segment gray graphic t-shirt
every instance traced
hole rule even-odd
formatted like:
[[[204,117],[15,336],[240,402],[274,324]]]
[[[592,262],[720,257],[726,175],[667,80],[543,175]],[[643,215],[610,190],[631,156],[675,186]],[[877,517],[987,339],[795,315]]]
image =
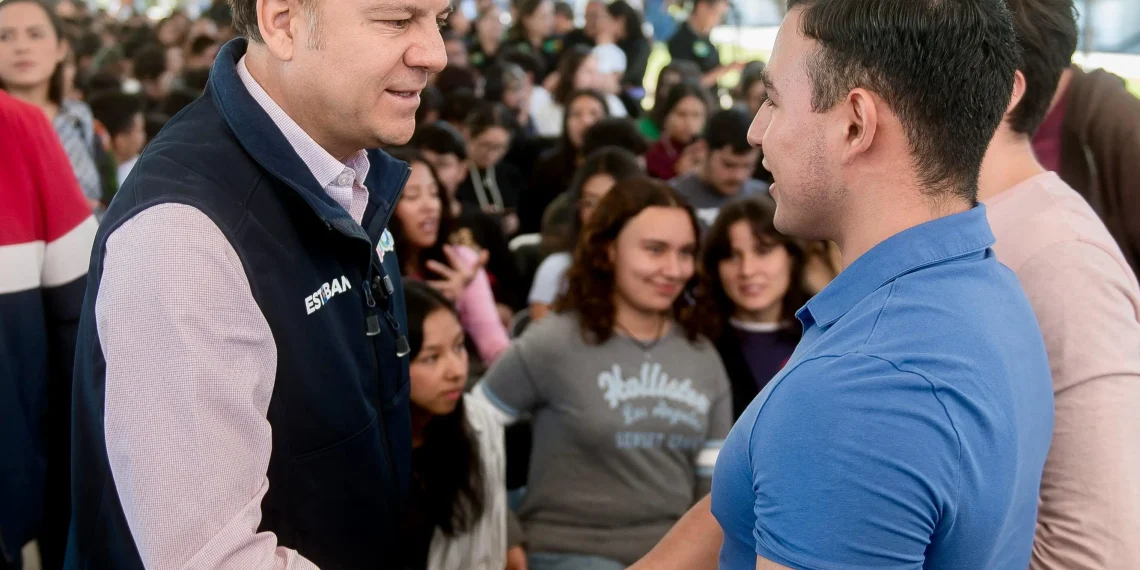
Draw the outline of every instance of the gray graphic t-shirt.
[[[733,421],[728,379],[715,348],[705,340],[692,345],[677,325],[648,351],[626,336],[615,335],[600,346],[584,343],[575,314],[551,314],[527,330],[495,363],[477,389],[511,419],[533,413],[534,435],[527,494],[520,510],[531,552],[564,552],[604,556],[630,565],[648,552],[707,489],[716,454]]]

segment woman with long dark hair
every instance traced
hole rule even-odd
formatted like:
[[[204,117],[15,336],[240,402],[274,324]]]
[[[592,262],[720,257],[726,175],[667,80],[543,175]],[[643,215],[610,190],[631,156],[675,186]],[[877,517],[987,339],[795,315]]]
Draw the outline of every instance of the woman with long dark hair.
[[[544,211],[555,198],[566,190],[576,170],[585,158],[581,152],[585,132],[598,121],[608,116],[606,100],[602,94],[591,90],[573,92],[568,98],[567,111],[564,115],[562,133],[555,147],[542,155],[533,169],[529,191],[521,197],[519,207],[520,233],[532,233],[540,231]]]
[[[734,417],[738,417],[752,400],[783,367],[792,354],[800,339],[801,327],[794,314],[814,295],[805,277],[812,250],[806,242],[786,236],[776,230],[773,222],[775,205],[768,197],[754,197],[734,201],[723,207],[706,237],[700,269],[704,298],[711,303],[706,315],[716,328],[714,339],[729,376],[733,389]]]
[[[410,400],[413,451],[408,515],[405,526],[406,542],[404,568],[434,570],[503,569],[507,560],[507,508],[505,482],[505,456],[502,427],[484,402],[463,395],[469,367],[463,331],[456,308],[438,292],[424,284],[411,282],[405,288],[409,348]]]
[[[561,43],[554,37],[554,0],[522,0],[516,3],[516,19],[507,33],[507,45],[532,53],[541,59],[545,70],[552,70],[557,65]],[[535,79],[537,83],[541,83],[546,74]]]
[[[654,97],[653,106],[649,114],[643,115],[638,121],[638,126],[642,133],[650,142],[655,142],[659,139],[661,127],[657,123],[655,118],[656,110],[663,108],[670,91],[676,85],[687,82],[699,83],[701,76],[700,70],[696,63],[683,60],[679,61],[675,60],[666,65],[659,73],[654,91]]]
[[[565,291],[565,275],[571,264],[573,251],[583,228],[606,195],[617,183],[644,174],[635,156],[626,150],[614,147],[605,147],[591,154],[576,172],[569,188],[570,203],[574,204],[575,214],[569,221],[564,233],[544,243],[549,253],[538,267],[528,298],[532,322],[543,318],[559,295]]]
[[[593,56],[589,48],[582,46],[575,46],[564,51],[558,66],[558,80],[552,92],[540,86],[534,89],[531,100],[531,113],[539,136],[556,137],[561,135],[565,109],[572,93],[583,90],[595,90],[604,94],[609,115],[623,117],[629,115],[624,105],[616,96],[616,88],[607,89],[607,82],[599,71],[597,58]]]
[[[503,25],[501,19],[501,12],[494,6],[479,14],[474,23],[474,30],[468,55],[470,64],[477,69],[481,70],[492,63],[498,55],[505,41]],[[462,10],[455,10],[455,12],[462,12]]]
[[[607,4],[597,23],[597,37],[605,36],[620,50],[622,64],[618,80],[621,90],[620,95],[633,116],[640,116],[640,102],[644,95],[644,78],[652,48],[650,42],[644,35],[641,16],[626,0],[617,0]],[[610,59],[617,60],[616,53],[607,56],[598,52],[604,43],[599,39],[593,52],[603,61]],[[603,72],[607,70],[604,64]]]
[[[49,7],[39,0],[2,0],[0,4],[0,29],[6,30],[0,38],[0,87],[16,98],[40,107],[52,123],[70,161],[75,175],[92,209],[98,213],[103,209],[104,183],[100,174],[100,143],[95,135],[93,115],[87,105],[78,101],[65,99],[64,63],[70,51],[61,20]]]
[[[704,158],[699,151],[702,147],[694,144],[703,132],[708,118],[712,113],[712,106],[707,89],[699,84],[686,82],[675,86],[670,90],[662,106],[654,109],[651,116],[660,130],[661,136],[646,154],[646,163],[649,174],[662,180],[670,180],[676,176],[694,170]]]
[[[389,224],[395,243],[395,249],[405,279],[424,281],[456,304],[464,328],[471,337],[483,362],[492,363],[507,347],[509,340],[500,316],[487,274],[482,266],[485,262],[477,252],[465,246],[452,245],[448,241],[452,231],[453,218],[451,208],[443,208],[446,196],[432,167],[419,151],[409,148],[397,148],[390,151],[393,156],[408,163],[411,173]]]
[[[639,176],[619,182],[601,201],[576,248],[565,295],[556,303],[556,310],[526,331],[488,372],[474,391],[494,404],[505,422],[530,414],[534,423],[534,441],[526,494],[519,511],[529,542],[531,570],[572,567],[606,570],[623,568],[645,555],[708,488],[717,450],[731,425],[731,399],[727,377],[712,344],[704,338],[704,321],[686,290],[694,286],[698,223],[691,209],[665,183]]]

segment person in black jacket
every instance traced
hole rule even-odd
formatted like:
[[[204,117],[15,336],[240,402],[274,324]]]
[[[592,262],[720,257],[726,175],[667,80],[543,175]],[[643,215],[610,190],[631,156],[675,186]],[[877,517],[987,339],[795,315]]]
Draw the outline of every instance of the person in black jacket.
[[[766,384],[783,368],[800,339],[801,329],[794,313],[813,296],[805,280],[805,272],[811,249],[805,242],[779,234],[773,223],[775,204],[766,195],[734,201],[723,207],[708,233],[701,260],[702,286],[713,305],[707,313],[717,321],[719,333],[714,340],[729,376],[733,394],[734,418],[738,417]]]

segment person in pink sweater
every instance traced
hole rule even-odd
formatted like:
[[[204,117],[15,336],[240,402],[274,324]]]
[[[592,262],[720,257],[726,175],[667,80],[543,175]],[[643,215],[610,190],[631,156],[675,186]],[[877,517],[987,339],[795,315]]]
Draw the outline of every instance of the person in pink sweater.
[[[1037,527],[1030,566],[1031,570],[1140,568],[1140,422],[1140,287],[1121,250],[1090,205],[1054,173],[1043,168],[1034,154],[1030,140],[1049,109],[1060,76],[1077,44],[1077,28],[1070,0],[1033,0],[1009,3],[1023,56],[1016,78],[1009,113],[993,139],[983,164],[979,188],[996,241],[997,258],[1017,274],[1039,321],[1053,374],[1055,413],[1053,438],[1042,476]]]
[[[391,149],[390,154],[409,163],[411,171],[399,203],[388,226],[395,242],[394,248],[406,278],[424,281],[455,303],[464,329],[473,342],[482,361],[489,365],[509,346],[509,337],[500,317],[489,279],[483,267],[487,252],[478,252],[466,246],[450,244],[452,218],[449,209],[442,207],[440,182],[432,167],[417,149]]]

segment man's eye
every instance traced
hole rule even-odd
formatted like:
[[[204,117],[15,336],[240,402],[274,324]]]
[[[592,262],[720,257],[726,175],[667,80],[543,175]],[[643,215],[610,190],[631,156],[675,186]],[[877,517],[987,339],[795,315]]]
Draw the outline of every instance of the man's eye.
[[[437,21],[437,25],[438,29],[442,31],[448,27],[448,22],[446,18],[442,19],[438,19]]]
[[[384,23],[396,29],[402,30],[407,28],[411,23],[411,19],[404,19],[402,20],[390,20],[384,21]]]

